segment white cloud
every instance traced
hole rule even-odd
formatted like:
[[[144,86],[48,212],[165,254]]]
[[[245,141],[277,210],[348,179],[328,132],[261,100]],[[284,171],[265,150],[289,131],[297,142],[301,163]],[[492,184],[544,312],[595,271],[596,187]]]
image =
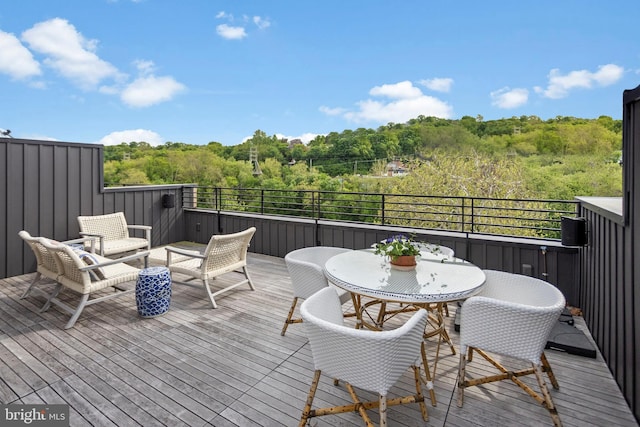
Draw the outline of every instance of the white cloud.
[[[38,62],[33,57],[30,51],[20,43],[17,37],[12,34],[0,31],[0,73],[8,74],[12,79],[26,79],[34,76],[38,76],[42,73]]]
[[[95,53],[97,41],[85,39],[67,20],[55,18],[37,24],[22,34],[22,38],[29,46],[33,50],[46,56],[44,64],[54,69],[78,86],[86,90],[94,89],[102,80],[110,78],[121,78],[120,74],[116,67],[98,57]]]
[[[148,75],[152,74],[155,70],[155,65],[153,61],[147,60],[136,60],[135,62],[134,60],[134,65],[138,70],[141,76],[142,75]]]
[[[234,16],[223,11],[221,11],[216,15],[216,19],[221,19],[225,20],[230,24],[221,24],[215,27],[217,34],[222,37],[229,40],[239,40],[249,36],[245,27],[251,21],[258,29],[263,30],[271,26],[270,20],[259,16],[255,16],[251,17],[247,15],[243,15],[239,20],[243,23],[239,26],[231,25],[235,20]]]
[[[358,123],[367,122],[377,122],[383,124],[391,122],[396,123],[403,123],[420,115],[447,118],[452,117],[453,109],[449,104],[434,97],[424,95],[419,88],[415,87],[411,82],[406,81],[393,84],[387,84],[370,89],[370,95],[391,98],[390,102],[379,101],[371,99],[357,102],[359,109],[355,111],[351,111],[339,108],[320,107],[320,111],[330,115],[341,115],[347,120]]]
[[[162,145],[164,142],[159,134],[150,130],[140,129],[131,130],[117,131],[103,137],[98,143],[105,145],[119,145],[123,142],[127,143],[134,142],[146,142],[153,146]]]
[[[385,96],[390,98],[399,99],[416,98],[423,95],[420,89],[416,87],[414,87],[410,81],[404,81],[394,84],[386,84],[372,88],[369,92],[370,95],[375,96]]]
[[[169,76],[154,76],[156,68],[153,61],[140,59],[133,62],[138,72],[138,78],[132,82],[127,83],[128,76],[109,63],[99,58],[95,52],[98,42],[86,39],[74,26],[64,19],[55,18],[37,24],[22,33],[22,39],[32,51],[42,54],[45,58],[43,63],[54,70],[77,86],[86,91],[95,90],[108,95],[118,95],[125,104],[135,107],[145,107],[172,99],[176,94],[185,90],[185,86]],[[26,78],[42,74],[42,70],[30,51],[13,35],[0,31],[0,73],[5,73],[15,78]],[[42,90],[45,86],[42,81],[32,81],[28,85]]]
[[[434,91],[440,92],[444,92],[446,93],[450,91],[452,86],[454,82],[452,78],[435,78],[431,79],[425,79],[418,82],[427,88]]]
[[[172,99],[176,94],[186,90],[185,86],[169,76],[160,77],[150,76],[145,76],[137,79],[127,86],[122,92],[120,96],[122,101],[126,104],[132,107],[146,107]]]
[[[601,65],[596,72],[591,72],[587,70],[583,70],[571,71],[563,76],[558,69],[552,69],[548,76],[549,82],[546,89],[539,87],[534,88],[536,92],[541,94],[545,97],[553,99],[559,99],[568,96],[569,92],[574,89],[591,89],[594,85],[605,86],[610,85],[620,80],[624,73],[624,69],[618,65],[612,64]]]
[[[508,87],[504,87],[504,88],[491,92],[490,95],[492,99],[492,105],[505,109],[509,109],[519,107],[527,103],[528,99],[529,91],[523,88],[517,88],[511,89]]]
[[[270,27],[271,23],[268,19],[261,18],[260,16],[254,16],[253,18],[253,22],[260,30]]]
[[[299,136],[286,136],[282,134],[275,134],[276,137],[280,139],[285,139],[289,141],[291,141],[295,139],[298,139],[302,141],[305,145],[307,144],[321,134],[309,133],[305,133]]]
[[[336,108],[332,108],[325,106],[320,106],[318,110],[325,114],[331,116],[335,116],[340,115],[346,112],[347,110],[343,108],[338,107]]]
[[[246,30],[242,27],[236,27],[230,26],[226,24],[221,24],[216,27],[217,34],[226,39],[231,39],[229,40],[237,39],[241,39],[247,36]]]

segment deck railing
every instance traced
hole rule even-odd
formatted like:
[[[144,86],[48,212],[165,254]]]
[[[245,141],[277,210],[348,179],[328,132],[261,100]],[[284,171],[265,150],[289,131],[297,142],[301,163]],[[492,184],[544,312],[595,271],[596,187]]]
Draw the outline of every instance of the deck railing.
[[[317,219],[353,222],[459,232],[517,237],[528,237],[560,240],[561,216],[576,216],[579,207],[577,201],[530,199],[501,199],[477,197],[435,196],[399,194],[335,192],[311,190],[274,190],[250,188],[243,189],[212,187],[198,187],[197,191],[185,193],[184,206],[221,211],[248,212],[269,215],[281,215]]]

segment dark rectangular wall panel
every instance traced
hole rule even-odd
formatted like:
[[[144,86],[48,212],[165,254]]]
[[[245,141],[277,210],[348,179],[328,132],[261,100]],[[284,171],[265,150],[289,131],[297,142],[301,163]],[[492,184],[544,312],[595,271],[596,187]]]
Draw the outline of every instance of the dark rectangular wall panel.
[[[630,340],[616,350],[627,352],[629,365],[624,373],[624,383],[620,385],[637,419],[640,419],[640,357],[637,348],[640,343],[640,292],[636,290],[634,284],[640,283],[640,268],[635,268],[639,258],[635,255],[640,253],[640,167],[640,103],[640,85],[634,89],[625,91],[623,97],[623,180],[624,202],[624,264],[623,295],[630,300],[629,311],[625,312],[631,330],[626,335]]]
[[[59,240],[65,240],[80,237],[77,216],[110,213],[122,210],[130,224],[153,225],[152,245],[157,246],[185,239],[182,208],[182,196],[183,186],[148,186],[102,189],[103,158],[102,145],[0,138],[0,225],[0,277],[9,277],[34,271],[35,265],[33,254],[19,237],[18,232],[23,229],[35,236],[43,236]],[[174,208],[163,208],[161,202],[162,194],[172,193],[179,202]]]
[[[622,214],[603,209],[596,201],[589,198],[579,198],[581,205],[580,216],[587,219],[588,243],[581,250],[581,288],[579,294],[585,320],[597,345],[636,418],[640,420],[640,357],[637,350],[640,340],[640,294],[635,284],[640,282],[640,269],[635,267],[639,263],[640,245],[640,151],[640,87],[623,92],[623,185]]]
[[[372,244],[399,232],[396,228],[337,222],[315,221],[282,217],[210,211],[195,209],[186,209],[184,213],[186,230],[185,235],[188,240],[203,243],[207,243],[212,234],[223,234],[237,232],[252,226],[257,228],[249,251],[283,258],[288,252],[304,247],[323,245],[358,249],[369,248]],[[416,235],[417,239],[460,249],[456,256],[467,259],[482,268],[488,268],[522,274],[522,261],[533,266],[532,275],[555,285],[561,290],[570,304],[578,305],[579,273],[580,257],[577,248],[566,248],[555,242],[544,242],[547,246],[546,255],[541,252],[541,243],[531,240],[501,238],[500,240],[457,233],[447,236],[421,231]],[[468,246],[471,257],[465,256],[464,251]],[[221,230],[216,227],[219,222],[222,226]]]

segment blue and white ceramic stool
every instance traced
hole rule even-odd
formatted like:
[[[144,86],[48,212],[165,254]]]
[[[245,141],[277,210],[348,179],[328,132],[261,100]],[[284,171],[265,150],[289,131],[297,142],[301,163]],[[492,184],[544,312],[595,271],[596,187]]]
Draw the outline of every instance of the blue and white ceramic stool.
[[[165,314],[169,308],[171,296],[171,276],[168,268],[164,267],[150,267],[141,270],[137,279],[135,293],[138,312],[141,317],[148,318],[159,316]]]

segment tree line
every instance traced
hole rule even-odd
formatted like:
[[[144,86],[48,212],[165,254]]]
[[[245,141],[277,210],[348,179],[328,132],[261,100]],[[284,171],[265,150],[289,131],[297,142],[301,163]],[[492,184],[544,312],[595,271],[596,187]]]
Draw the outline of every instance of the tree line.
[[[485,121],[481,116],[474,117],[466,116],[455,120],[420,116],[402,124],[390,123],[376,129],[366,128],[350,129],[318,136],[307,144],[297,140],[284,140],[257,129],[251,138],[236,146],[226,146],[214,141],[204,145],[192,145],[179,142],[170,142],[154,147],[143,141],[122,143],[104,148],[105,182],[109,185],[196,183],[203,186],[282,189],[309,189],[335,191],[376,192],[506,198],[513,197],[569,200],[576,196],[620,196],[622,192],[622,171],[619,163],[622,143],[622,122],[607,116],[591,119],[560,116],[552,119],[543,120],[536,116],[524,116]],[[408,171],[404,176],[388,176],[387,165],[394,159]],[[252,162],[252,156],[257,155],[258,161]]]

